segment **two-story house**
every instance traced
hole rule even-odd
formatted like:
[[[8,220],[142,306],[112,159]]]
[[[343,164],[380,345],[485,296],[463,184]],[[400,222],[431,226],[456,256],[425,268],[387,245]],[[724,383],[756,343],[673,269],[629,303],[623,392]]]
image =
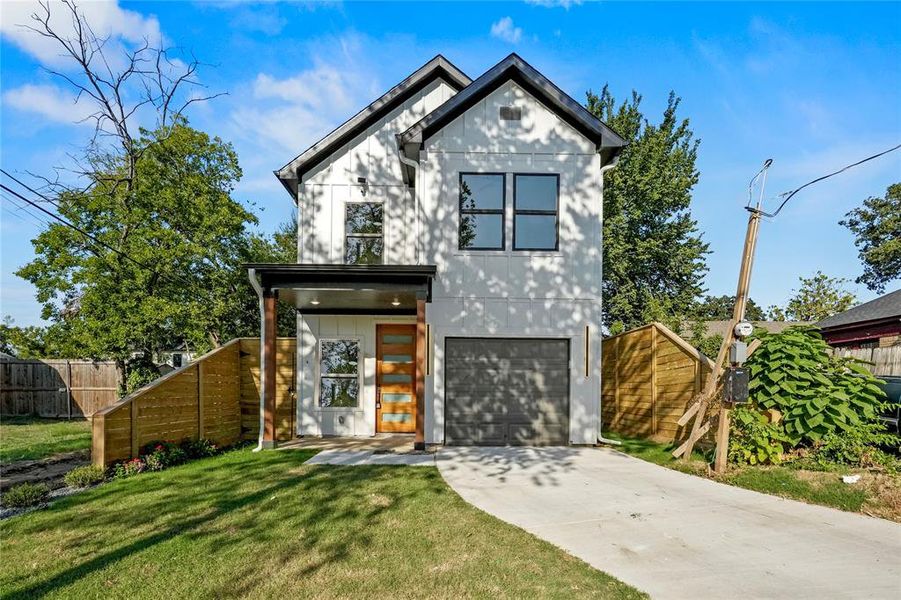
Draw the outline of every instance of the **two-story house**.
[[[441,55],[436,57],[275,173],[298,207],[298,262],[290,265],[249,264],[249,275],[261,298],[262,327],[261,444],[270,447],[276,438],[275,399],[275,298],[297,306],[297,435],[371,436],[381,432],[410,432],[418,448],[427,443],[464,444],[590,444],[596,442],[600,425],[601,232],[603,173],[614,165],[625,143],[622,138],[514,53],[473,81]]]

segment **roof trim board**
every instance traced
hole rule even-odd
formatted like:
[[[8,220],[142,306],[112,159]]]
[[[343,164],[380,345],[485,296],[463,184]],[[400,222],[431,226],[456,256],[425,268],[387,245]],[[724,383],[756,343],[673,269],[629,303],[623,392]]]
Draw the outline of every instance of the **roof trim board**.
[[[471,83],[471,79],[451,62],[439,54],[365,108],[282,167],[274,172],[288,192],[296,199],[297,186],[304,173],[318,165],[335,151],[365,130],[380,118],[389,113],[419,91],[437,79],[441,79],[458,91],[464,89]]]

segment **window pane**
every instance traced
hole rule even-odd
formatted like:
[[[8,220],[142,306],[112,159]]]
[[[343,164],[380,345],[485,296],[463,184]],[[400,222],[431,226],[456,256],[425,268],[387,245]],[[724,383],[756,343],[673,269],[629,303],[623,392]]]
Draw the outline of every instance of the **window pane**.
[[[411,344],[413,341],[413,335],[384,335],[382,339],[384,344]]]
[[[350,340],[323,340],[321,344],[320,375],[338,374],[358,374],[358,342]]]
[[[557,211],[557,176],[516,175],[515,180],[515,204],[516,210],[540,210]]]
[[[357,378],[337,378],[321,377],[320,400],[320,407],[356,407],[358,403],[359,387]]]
[[[503,219],[501,214],[461,214],[459,239],[460,243],[460,248],[503,249],[502,243],[503,237]]]
[[[412,402],[412,395],[404,393],[383,393],[381,397],[382,401],[388,403],[408,403]]]
[[[515,215],[515,249],[546,249],[553,250],[556,246],[556,217],[552,215]]]
[[[381,264],[383,253],[383,242],[382,238],[374,238],[346,237],[345,264]]]
[[[412,419],[412,415],[408,413],[382,413],[382,421],[386,422],[405,423],[409,423]]]
[[[465,210],[479,209],[484,210],[501,210],[503,207],[504,191],[503,187],[504,179],[502,175],[490,175],[464,174],[461,178],[461,207]]]
[[[362,233],[367,234],[382,234],[383,212],[383,208],[381,203],[348,203],[346,206],[346,234]]]
[[[412,383],[412,374],[382,374],[382,383]]]
[[[404,354],[387,354],[382,357],[383,362],[398,363],[407,363],[412,362],[412,356]]]

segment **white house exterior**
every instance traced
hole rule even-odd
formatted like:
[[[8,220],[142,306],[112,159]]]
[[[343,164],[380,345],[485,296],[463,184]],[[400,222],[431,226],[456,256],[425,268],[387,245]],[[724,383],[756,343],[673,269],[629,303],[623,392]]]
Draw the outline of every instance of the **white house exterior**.
[[[414,432],[417,444],[593,444],[598,438],[600,405],[601,237],[603,172],[615,163],[624,141],[515,54],[472,81],[440,55],[276,173],[298,205],[298,265],[250,265],[251,277],[263,296],[263,306],[275,311],[274,295],[297,306],[297,435],[371,436],[381,432]],[[266,433],[266,383],[260,412]]]

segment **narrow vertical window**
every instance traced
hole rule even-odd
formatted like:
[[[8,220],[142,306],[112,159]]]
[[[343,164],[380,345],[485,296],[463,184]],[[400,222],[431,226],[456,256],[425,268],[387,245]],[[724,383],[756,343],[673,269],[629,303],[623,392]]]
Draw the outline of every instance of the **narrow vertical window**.
[[[514,175],[514,237],[513,246],[514,250],[558,250],[559,175]]]
[[[505,176],[501,174],[472,174],[462,173],[460,177],[460,198],[459,249],[480,250],[504,250],[504,204]]]
[[[320,386],[319,403],[320,407],[357,407],[359,403],[359,342],[355,340],[320,340]]]
[[[345,264],[381,264],[383,260],[383,207],[382,203],[355,202],[346,204],[345,223]]]

